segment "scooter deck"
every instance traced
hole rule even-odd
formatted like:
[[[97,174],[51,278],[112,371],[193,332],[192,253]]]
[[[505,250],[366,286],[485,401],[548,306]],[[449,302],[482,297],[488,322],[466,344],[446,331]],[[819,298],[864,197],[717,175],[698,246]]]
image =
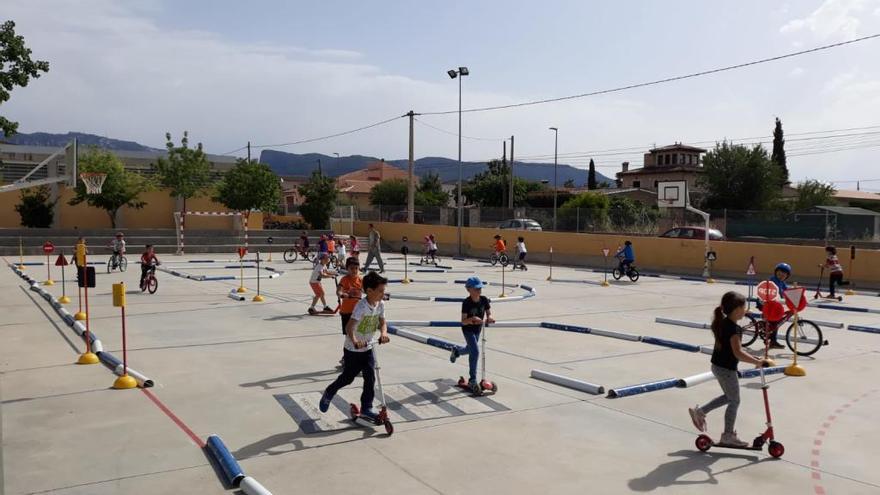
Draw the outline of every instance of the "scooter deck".
[[[712,447],[732,449],[742,450],[761,451],[763,450],[763,446],[761,447],[755,447],[751,445],[745,446],[738,446],[730,444],[714,443],[714,441],[711,445]]]

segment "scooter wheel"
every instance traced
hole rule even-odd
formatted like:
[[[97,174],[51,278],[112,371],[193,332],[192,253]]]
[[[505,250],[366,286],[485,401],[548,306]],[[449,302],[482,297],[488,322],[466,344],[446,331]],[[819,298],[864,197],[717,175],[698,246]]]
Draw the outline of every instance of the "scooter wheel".
[[[697,449],[703,452],[707,451],[711,448],[712,444],[711,438],[706,435],[699,435],[695,441],[695,445]]]
[[[768,448],[768,451],[771,456],[775,458],[779,458],[783,455],[785,450],[783,444],[779,443],[780,442],[771,441]]]
[[[475,396],[482,396],[483,394],[483,389],[478,385],[480,384],[475,384],[471,389],[472,394]]]
[[[457,386],[460,387],[466,387],[467,385],[467,381],[462,377],[461,376],[457,383]]]
[[[752,443],[752,448],[758,449],[762,448],[765,442],[765,438],[760,435],[756,437],[755,438]]]
[[[352,420],[356,420],[358,417],[360,413],[358,406],[354,404],[350,404],[350,412]]]
[[[386,419],[384,422],[385,431],[389,436],[393,434],[394,430],[393,423],[392,425],[391,421]]]

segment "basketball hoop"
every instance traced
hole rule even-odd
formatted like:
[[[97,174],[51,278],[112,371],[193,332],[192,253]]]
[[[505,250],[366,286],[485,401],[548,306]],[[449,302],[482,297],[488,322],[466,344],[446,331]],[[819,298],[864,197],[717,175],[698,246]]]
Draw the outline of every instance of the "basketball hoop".
[[[98,173],[87,172],[83,173],[80,173],[80,178],[85,185],[87,194],[100,194],[102,190],[102,186],[106,179],[107,174],[103,173]]]

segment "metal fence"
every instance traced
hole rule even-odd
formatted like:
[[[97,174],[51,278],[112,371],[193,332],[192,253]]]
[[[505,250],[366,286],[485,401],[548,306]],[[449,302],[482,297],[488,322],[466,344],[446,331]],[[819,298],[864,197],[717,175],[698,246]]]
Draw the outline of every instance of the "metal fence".
[[[553,208],[535,208],[465,207],[463,211],[463,227],[505,228],[510,220],[523,219],[533,220],[545,231],[588,233],[608,233],[630,235],[660,235],[672,228],[683,226],[704,226],[704,220],[697,214],[680,208],[668,209],[644,208],[598,210],[587,208],[557,208],[555,226]],[[880,214],[847,215],[824,211],[771,211],[710,210],[710,227],[718,229],[730,240],[779,241],[785,240],[806,241],[848,241],[880,244]],[[375,206],[367,208],[358,208],[354,215],[357,220],[407,223],[406,206]],[[457,209],[446,207],[416,207],[415,222],[419,224],[457,226]]]

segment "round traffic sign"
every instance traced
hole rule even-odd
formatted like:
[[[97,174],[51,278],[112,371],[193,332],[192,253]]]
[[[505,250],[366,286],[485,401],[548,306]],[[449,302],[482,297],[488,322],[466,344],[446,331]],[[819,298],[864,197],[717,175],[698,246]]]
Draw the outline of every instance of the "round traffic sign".
[[[43,251],[46,255],[52,254],[53,253],[55,248],[53,243],[49,241],[46,241],[43,245],[42,247]]]
[[[764,302],[771,301],[775,301],[779,296],[779,290],[777,285],[773,282],[769,280],[761,281],[757,286],[756,291],[759,299]]]

